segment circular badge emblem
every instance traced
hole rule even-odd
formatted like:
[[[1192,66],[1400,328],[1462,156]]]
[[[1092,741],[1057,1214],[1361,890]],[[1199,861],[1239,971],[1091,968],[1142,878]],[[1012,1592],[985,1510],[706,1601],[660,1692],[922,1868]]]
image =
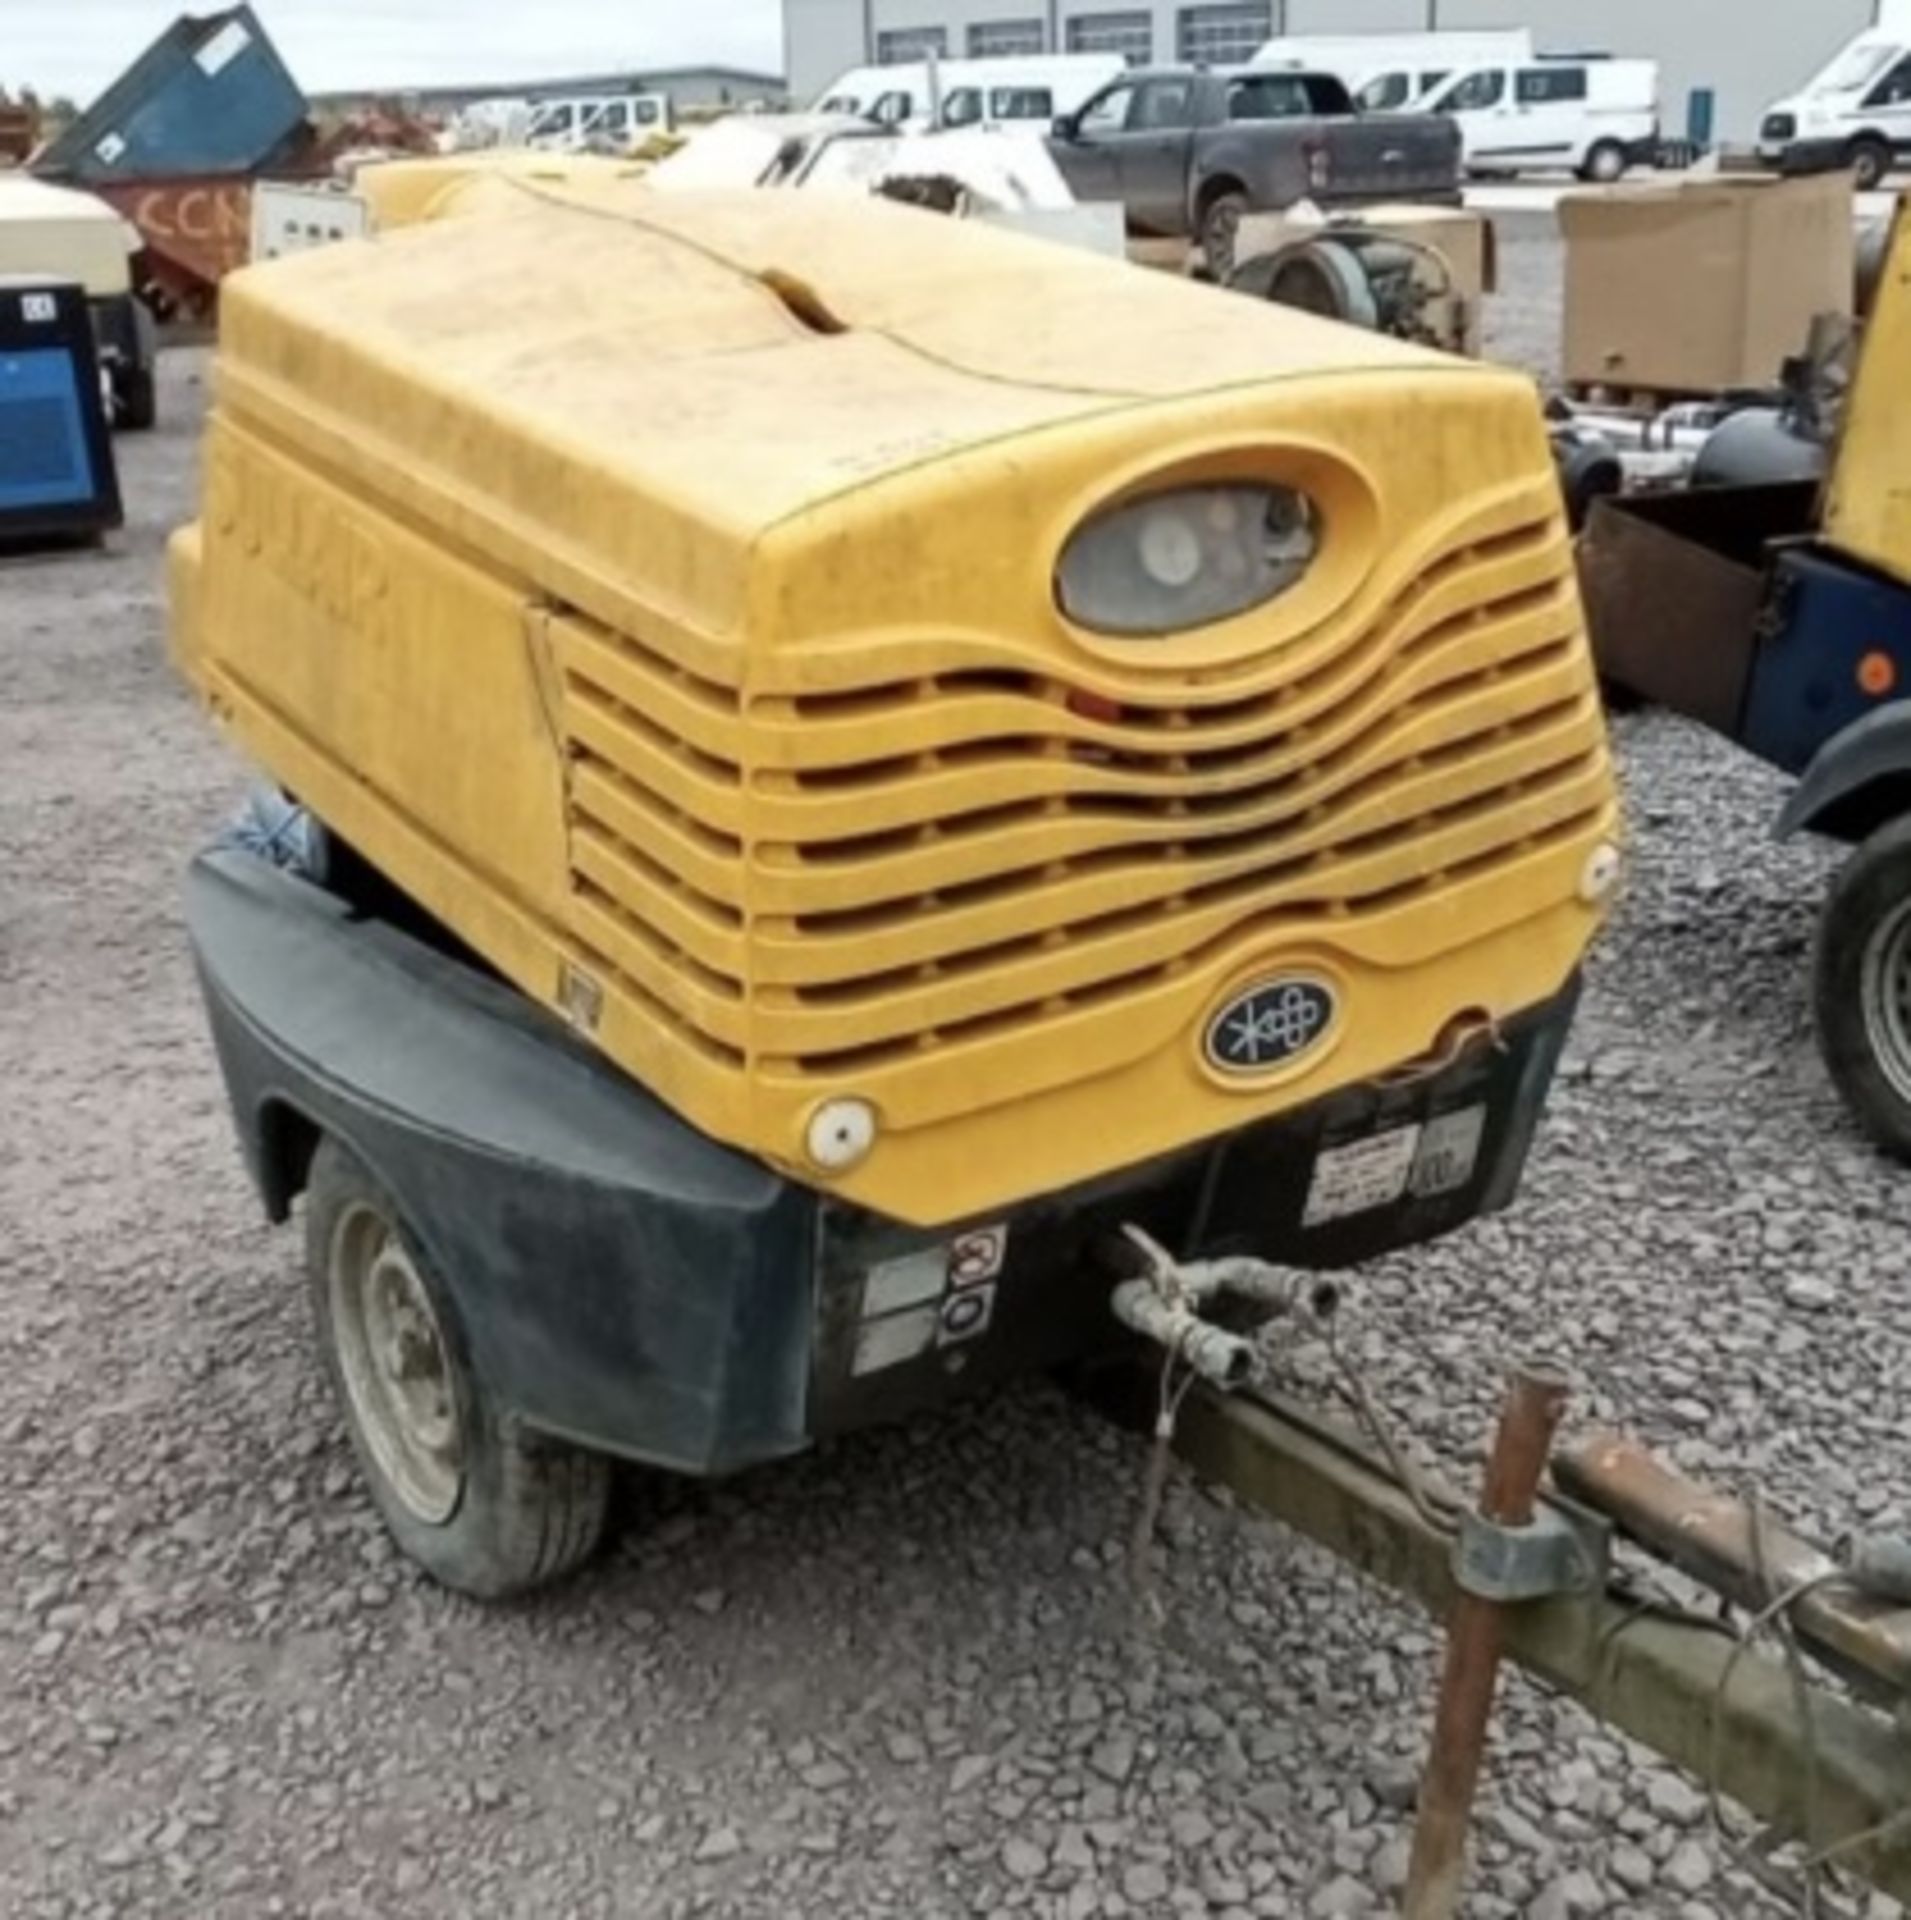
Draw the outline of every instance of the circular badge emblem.
[[[1338,1000],[1332,988],[1317,978],[1287,975],[1259,983],[1233,996],[1212,1016],[1204,1036],[1204,1053],[1211,1067],[1235,1078],[1263,1075],[1285,1068],[1317,1046],[1331,1030],[1338,1013]]]

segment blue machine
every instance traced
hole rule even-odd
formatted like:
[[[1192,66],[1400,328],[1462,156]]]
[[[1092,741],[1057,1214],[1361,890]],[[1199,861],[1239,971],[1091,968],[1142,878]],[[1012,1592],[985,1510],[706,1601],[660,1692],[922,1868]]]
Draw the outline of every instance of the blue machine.
[[[0,550],[96,536],[122,523],[122,509],[90,313],[85,292],[78,284],[0,277]]]
[[[1790,774],[1804,774],[1827,743],[1884,706],[1911,694],[1911,596],[1897,583],[1863,570],[1826,548],[1804,545],[1778,550],[1772,562],[1737,736],[1754,755]]]

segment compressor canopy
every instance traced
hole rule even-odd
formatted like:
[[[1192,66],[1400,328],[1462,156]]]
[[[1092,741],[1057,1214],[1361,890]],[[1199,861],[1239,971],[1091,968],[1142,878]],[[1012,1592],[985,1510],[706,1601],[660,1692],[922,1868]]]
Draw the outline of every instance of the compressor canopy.
[[[917,1226],[959,1221],[1176,1152],[1357,1082],[1441,1058],[1455,1035],[1538,1006],[1569,980],[1594,929],[1615,814],[1610,770],[1550,449],[1531,382],[1226,293],[923,211],[827,193],[692,194],[499,178],[465,216],[280,260],[227,281],[202,520],[174,543],[174,655],[216,714],[268,773],[493,966],[703,1130],[811,1184]]]

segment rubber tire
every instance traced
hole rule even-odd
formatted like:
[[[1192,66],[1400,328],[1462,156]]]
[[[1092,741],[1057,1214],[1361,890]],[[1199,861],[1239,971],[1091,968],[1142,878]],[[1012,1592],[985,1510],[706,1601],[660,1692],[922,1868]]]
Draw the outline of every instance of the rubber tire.
[[[1214,197],[1204,209],[1201,217],[1200,238],[1204,262],[1209,276],[1216,284],[1225,286],[1236,268],[1240,223],[1250,207],[1246,195],[1238,192],[1222,192]]]
[[[481,1600],[503,1600],[552,1583],[576,1570],[595,1553],[605,1527],[611,1487],[610,1463],[602,1457],[528,1431],[496,1407],[470,1365],[468,1345],[448,1289],[380,1184],[349,1151],[329,1135],[318,1146],[311,1168],[306,1205],[306,1264],[320,1347],[365,1483],[400,1549],[442,1585]],[[332,1232],[345,1209],[360,1204],[377,1211],[398,1233],[431,1298],[445,1334],[465,1433],[465,1480],[456,1511],[442,1526],[420,1521],[390,1485],[365,1440],[342,1375],[332,1316],[327,1270]]]
[[[1891,172],[1895,157],[1889,144],[1871,136],[1860,136],[1852,141],[1848,149],[1848,160],[1855,177],[1856,191],[1869,192],[1878,190]]]
[[[1580,178],[1589,183],[1607,185],[1618,183],[1628,170],[1628,158],[1625,148],[1616,142],[1608,140],[1597,143],[1590,149],[1580,170]]]
[[[1911,1164],[1911,1105],[1895,1092],[1872,1051],[1862,1003],[1864,953],[1874,928],[1911,894],[1911,817],[1888,823],[1858,848],[1836,879],[1821,919],[1814,958],[1814,1004],[1820,1048],[1835,1085],[1858,1124],[1886,1154]]]
[[[158,415],[155,372],[149,367],[128,368],[115,382],[116,424],[121,431],[146,432],[156,428]]]

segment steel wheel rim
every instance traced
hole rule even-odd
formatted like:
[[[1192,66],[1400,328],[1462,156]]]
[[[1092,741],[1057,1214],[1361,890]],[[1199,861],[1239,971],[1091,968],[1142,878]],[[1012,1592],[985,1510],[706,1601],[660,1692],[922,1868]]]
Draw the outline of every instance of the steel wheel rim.
[[[1872,932],[1863,955],[1860,989],[1867,1040],[1874,1059],[1896,1098],[1911,1106],[1911,899],[1897,906]]]
[[[389,1222],[371,1207],[361,1204],[346,1209],[332,1233],[327,1280],[334,1337],[344,1385],[360,1432],[379,1469],[406,1509],[425,1525],[444,1525],[457,1510],[465,1483],[463,1418],[445,1332],[416,1264]]]

